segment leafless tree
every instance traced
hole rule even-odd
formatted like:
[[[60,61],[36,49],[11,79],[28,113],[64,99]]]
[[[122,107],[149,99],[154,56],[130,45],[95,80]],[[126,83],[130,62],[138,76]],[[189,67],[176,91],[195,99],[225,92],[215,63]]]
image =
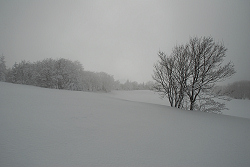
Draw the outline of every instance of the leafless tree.
[[[190,38],[190,42],[185,45],[176,46],[168,58],[165,53],[161,52],[160,51],[158,55],[160,59],[154,66],[154,71],[153,78],[156,83],[154,87],[156,91],[160,93],[163,96],[167,96],[172,107],[185,108],[190,110],[199,109],[207,112],[212,110],[218,112],[214,110],[221,110],[223,106],[212,100],[211,91],[215,84],[216,83],[222,81],[231,76],[235,73],[235,71],[232,62],[223,65],[223,61],[226,55],[226,49],[222,43],[215,43],[212,37],[204,37],[200,38],[194,37],[196,38]],[[207,108],[207,106],[212,106],[214,107]]]
[[[177,46],[173,49],[173,53],[168,57],[164,52],[159,51],[158,55],[160,59],[156,65],[155,63],[154,69],[155,67],[153,78],[156,82],[154,86],[154,89],[163,97],[167,96],[171,106],[179,108],[183,108],[183,98],[184,98],[187,79],[190,74],[189,67],[190,64],[187,58],[186,53],[186,49],[182,46]]]

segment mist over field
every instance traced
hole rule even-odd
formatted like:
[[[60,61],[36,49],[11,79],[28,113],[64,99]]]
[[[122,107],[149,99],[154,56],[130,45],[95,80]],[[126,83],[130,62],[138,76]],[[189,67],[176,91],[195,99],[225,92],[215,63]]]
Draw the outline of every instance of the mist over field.
[[[115,167],[119,166],[192,167],[226,167],[231,166],[250,167],[250,102],[250,55],[250,32],[250,1],[214,0],[207,1],[187,0],[154,0],[150,1],[132,0],[119,1],[115,0],[88,0],[32,1],[26,0],[0,1],[0,167],[71,167],[94,166]]]
[[[218,42],[223,42],[226,48],[228,48],[226,61],[232,61],[235,65],[237,73],[229,80],[232,82],[246,79],[250,80],[249,70],[250,54],[250,35],[249,31],[250,23],[249,17],[250,13],[250,1],[246,0],[236,1],[227,1],[219,0],[201,1],[193,0],[189,1],[183,0],[173,0],[163,1],[159,0],[149,1],[132,0],[121,1],[113,0],[107,1],[77,0],[73,2],[68,0],[54,1],[32,1],[23,0],[19,1],[0,1],[0,55],[5,56],[7,67],[12,67],[15,63],[23,60],[34,62],[48,58],[57,59],[61,58],[80,61],[86,70],[98,72],[105,72],[111,75],[114,75],[115,79],[125,83],[127,79],[141,83],[150,81],[154,64],[157,60],[157,53],[160,49],[170,55],[173,47],[177,44],[182,44],[188,41],[190,37],[211,36]]]

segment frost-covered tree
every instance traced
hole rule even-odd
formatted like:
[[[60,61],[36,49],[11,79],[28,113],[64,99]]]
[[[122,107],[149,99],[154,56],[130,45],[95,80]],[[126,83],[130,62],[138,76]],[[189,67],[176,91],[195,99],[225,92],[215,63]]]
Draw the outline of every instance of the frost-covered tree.
[[[82,82],[84,90],[87,91],[100,91],[102,87],[102,86],[99,75],[97,73],[89,71],[84,71],[83,74],[83,78]]]
[[[19,63],[15,63],[12,68],[8,71],[8,80],[6,81],[19,84],[25,84],[32,85],[49,88],[65,89],[74,90],[82,90],[82,89],[81,85],[83,68],[80,62],[76,61],[75,62],[65,59],[60,59],[56,60],[50,59],[44,59],[44,60],[33,63],[23,61]]]
[[[109,91],[113,90],[114,86],[114,81],[115,83],[113,76],[110,75],[104,72],[100,72],[99,75],[101,82],[102,86],[101,90],[107,92],[111,92]]]
[[[216,86],[213,91],[215,95],[216,94],[219,94],[226,95],[232,98],[239,99],[250,99],[250,81],[246,80],[241,80],[243,81],[238,81],[222,86]]]
[[[73,61],[66,59],[61,58],[56,60],[50,58],[46,59],[32,63],[24,61],[19,63],[15,63],[12,68],[8,70],[7,75],[7,82],[10,82],[20,84],[26,84],[31,85],[48,88],[59,89],[75,90],[82,91],[103,91],[108,92],[114,89],[115,82],[113,76],[103,72],[97,73],[96,72],[84,71],[82,64],[78,61]]]
[[[34,65],[31,63],[24,60],[19,63],[15,63],[11,69],[8,73],[8,80],[6,81],[10,82],[20,84],[34,85],[34,80],[33,76],[34,70]]]
[[[2,54],[2,56],[0,56],[0,81],[5,81],[6,79],[6,69],[5,58]]]
[[[143,88],[144,89],[149,90],[153,90],[154,84],[154,82],[153,81],[150,81],[146,82],[146,83]]]
[[[48,88],[56,88],[55,68],[55,65],[56,61],[50,58],[49,59],[45,59],[41,61],[34,63],[36,67],[35,68],[34,74],[36,82],[36,86],[38,86]]]
[[[55,64],[55,71],[56,85],[58,89],[69,89],[73,90],[78,89],[79,79],[77,78],[81,77],[81,73],[83,70],[83,68],[81,64],[77,61],[73,62],[69,60],[60,58],[62,59],[57,60]]]
[[[250,83],[249,79],[247,82],[247,80],[243,80],[243,81],[234,82],[234,83],[228,85],[226,89],[227,89],[227,92],[230,91],[232,92],[229,96],[236,99],[250,99]]]
[[[182,108],[191,109],[189,110],[199,109],[206,112],[217,112],[223,109],[223,105],[220,105],[212,100],[214,96],[211,91],[217,82],[220,82],[233,75],[235,72],[232,62],[227,63],[223,64],[224,59],[226,55],[226,49],[222,43],[215,43],[212,37],[204,37],[200,38],[194,37],[196,38],[191,38],[189,42],[185,45],[176,46],[170,56],[168,58],[163,52],[159,52],[159,56],[160,60],[155,64],[154,69],[154,73],[153,78],[156,83],[154,87],[157,92],[161,93],[162,96],[167,96],[170,102],[171,106]]]
[[[88,91],[102,91],[109,92],[114,89],[115,89],[115,82],[113,76],[110,75],[104,72],[99,72],[99,73],[88,71],[84,71],[82,77],[83,78],[82,80],[83,90]]]

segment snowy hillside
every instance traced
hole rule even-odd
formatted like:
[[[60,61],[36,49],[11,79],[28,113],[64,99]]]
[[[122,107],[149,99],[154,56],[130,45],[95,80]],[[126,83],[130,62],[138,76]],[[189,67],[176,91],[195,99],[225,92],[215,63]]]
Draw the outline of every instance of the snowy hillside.
[[[150,98],[154,99],[154,97],[146,98],[146,103],[141,102],[124,100],[115,92],[110,94],[100,93],[79,92],[48,89],[0,82],[0,167],[36,167],[101,166],[174,166],[182,167],[205,166],[209,167],[250,166],[250,135],[249,131],[250,127],[250,119],[223,115],[210,114],[196,111],[185,111],[176,109],[163,105],[150,103]]]
[[[152,91],[146,90],[138,90],[134,91],[114,91],[109,94],[117,98],[126,100],[131,101],[143,102],[148,103],[159,104],[163,105],[170,106],[169,102],[168,102],[167,98],[161,99],[158,94]],[[223,110],[222,113],[224,115],[228,115],[240,117],[245,118],[249,118],[250,120],[250,101],[247,99],[242,100],[236,99],[230,99],[232,100],[228,101],[219,100],[220,102],[225,103],[228,110]]]

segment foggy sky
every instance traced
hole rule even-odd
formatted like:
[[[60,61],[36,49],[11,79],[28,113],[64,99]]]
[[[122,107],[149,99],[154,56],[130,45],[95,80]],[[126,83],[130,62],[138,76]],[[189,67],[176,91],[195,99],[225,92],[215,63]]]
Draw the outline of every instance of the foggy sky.
[[[159,1],[154,0],[150,1],[142,0],[138,1],[132,0],[120,1],[102,0],[98,1],[90,0],[77,1],[63,0],[54,1],[50,0],[34,1],[15,0],[11,1],[4,0],[0,0],[0,54],[5,56],[6,62],[8,67],[12,67],[13,63],[25,60],[32,62],[49,58],[64,58],[72,60],[79,60],[82,64],[85,70],[98,72],[103,71],[115,76],[113,77],[122,81],[127,79],[139,82],[144,82],[152,80],[153,68],[154,63],[158,60],[157,53],[160,50],[170,54],[173,47],[177,44],[182,44],[187,43],[190,37],[211,36],[217,41],[223,41],[224,45],[228,48],[226,62],[231,60],[235,64],[235,68],[237,72],[229,81],[243,80],[244,79],[250,80],[250,0],[241,0],[237,1],[233,0],[185,1],[187,0],[169,1],[165,0]]]

